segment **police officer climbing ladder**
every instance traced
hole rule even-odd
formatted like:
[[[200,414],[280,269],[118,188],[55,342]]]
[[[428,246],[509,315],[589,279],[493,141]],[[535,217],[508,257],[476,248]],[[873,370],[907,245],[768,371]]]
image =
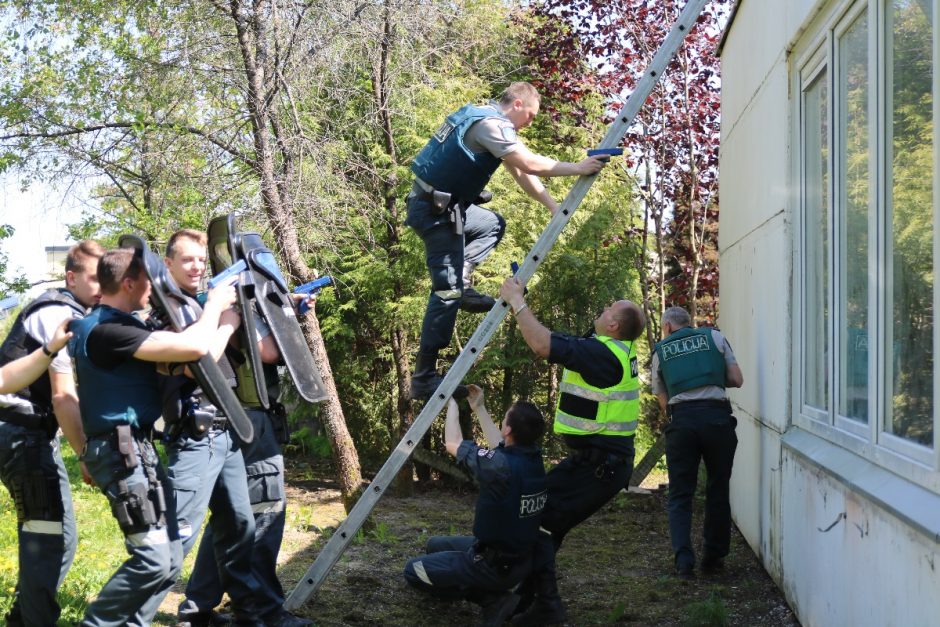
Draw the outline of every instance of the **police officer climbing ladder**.
[[[286,609],[296,609],[305,603],[316,591],[366,519],[386,488],[390,485],[441,410],[499,326],[507,310],[507,303],[500,299],[486,316],[411,426],[348,516],[327,543],[285,603]],[[599,147],[613,147],[619,144],[655,85],[669,64],[705,6],[707,0],[690,0],[685,7],[615,121],[611,124]],[[593,177],[585,176],[578,179],[527,256],[517,275],[523,283],[528,281],[550,250],[593,183]]]

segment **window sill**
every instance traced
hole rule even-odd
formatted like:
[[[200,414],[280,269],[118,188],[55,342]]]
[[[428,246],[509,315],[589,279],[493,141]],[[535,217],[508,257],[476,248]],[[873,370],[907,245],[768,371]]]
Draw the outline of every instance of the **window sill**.
[[[940,544],[940,495],[930,491],[878,466],[859,456],[798,427],[792,427],[781,438],[782,446],[797,456],[822,470],[865,498],[875,503],[894,516],[934,542]]]

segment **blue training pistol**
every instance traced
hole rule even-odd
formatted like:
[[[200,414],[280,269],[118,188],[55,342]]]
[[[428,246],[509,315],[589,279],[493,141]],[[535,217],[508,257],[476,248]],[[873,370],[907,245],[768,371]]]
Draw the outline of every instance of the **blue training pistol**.
[[[515,276],[519,269],[519,264],[515,261],[511,261],[510,265],[511,267],[512,275]],[[528,291],[527,287],[525,288],[524,289],[524,295],[527,295]]]
[[[333,279],[330,275],[325,275],[295,288],[292,293],[298,294],[315,295],[319,293],[322,288],[333,284]],[[302,300],[298,306],[298,313],[305,314],[310,308],[306,300]]]
[[[623,154],[623,148],[617,147],[619,148],[603,148],[591,149],[587,150],[588,157],[597,156],[618,156]]]
[[[209,279],[207,288],[212,289],[231,280],[232,284],[238,283],[239,279],[238,275],[247,268],[246,262],[243,260],[239,260],[239,261],[225,269],[225,270]],[[234,280],[231,279],[234,275]]]

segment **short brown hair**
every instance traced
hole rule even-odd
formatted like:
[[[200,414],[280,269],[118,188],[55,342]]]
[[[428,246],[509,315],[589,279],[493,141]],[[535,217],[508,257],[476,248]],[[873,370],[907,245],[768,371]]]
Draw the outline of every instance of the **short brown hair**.
[[[501,95],[500,100],[500,105],[509,105],[518,98],[527,104],[539,104],[541,99],[540,95],[534,86],[530,83],[522,81],[518,81],[510,84]]]
[[[638,338],[642,333],[646,324],[646,319],[644,314],[640,308],[634,303],[627,301],[627,306],[616,310],[613,315],[614,319],[618,322],[621,336],[619,339],[632,341]]]
[[[87,239],[79,242],[68,250],[65,263],[65,271],[80,272],[91,270],[89,262],[93,260],[97,263],[106,250],[95,240]]]
[[[97,274],[102,294],[113,295],[119,292],[122,281],[126,278],[138,278],[143,268],[142,260],[134,248],[123,248],[108,251],[99,259]]]
[[[184,228],[173,233],[170,237],[167,243],[165,256],[172,259],[176,253],[175,247],[178,240],[183,239],[189,239],[204,247],[207,247],[207,236],[204,232],[194,229]]]

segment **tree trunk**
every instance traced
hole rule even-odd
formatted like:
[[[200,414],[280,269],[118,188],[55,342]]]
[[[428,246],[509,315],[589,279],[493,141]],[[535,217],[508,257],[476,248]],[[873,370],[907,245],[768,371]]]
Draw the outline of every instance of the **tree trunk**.
[[[390,94],[389,89],[388,67],[394,44],[394,28],[392,22],[391,1],[385,1],[383,12],[382,35],[379,47],[379,56],[373,69],[373,97],[380,124],[382,142],[390,163],[387,173],[381,177],[381,190],[386,217],[386,233],[389,265],[392,270],[397,266],[401,257],[398,204],[396,194],[398,180],[395,170],[398,165],[397,150],[389,105]],[[411,370],[407,332],[396,323],[391,330],[390,335],[396,379],[397,408],[400,419],[399,437],[403,437],[414,421],[414,411],[410,398],[410,376]],[[410,462],[404,465],[395,480],[396,490],[399,494],[408,495],[413,493],[413,468]],[[393,287],[393,297],[397,302],[407,294],[406,287],[396,278]]]
[[[275,237],[278,252],[290,278],[299,283],[312,279],[310,270],[303,258],[292,213],[284,201],[276,176],[275,142],[272,136],[272,112],[266,98],[268,81],[274,79],[266,69],[269,59],[266,26],[267,1],[261,0],[256,1],[250,20],[247,6],[235,0],[230,5],[248,86],[246,105],[250,115],[255,153],[254,167],[261,184],[262,203]],[[303,320],[304,334],[319,370],[328,396],[322,407],[321,419],[332,446],[334,460],[345,507],[348,512],[359,496],[362,480],[358,454],[348,431],[314,308]]]

